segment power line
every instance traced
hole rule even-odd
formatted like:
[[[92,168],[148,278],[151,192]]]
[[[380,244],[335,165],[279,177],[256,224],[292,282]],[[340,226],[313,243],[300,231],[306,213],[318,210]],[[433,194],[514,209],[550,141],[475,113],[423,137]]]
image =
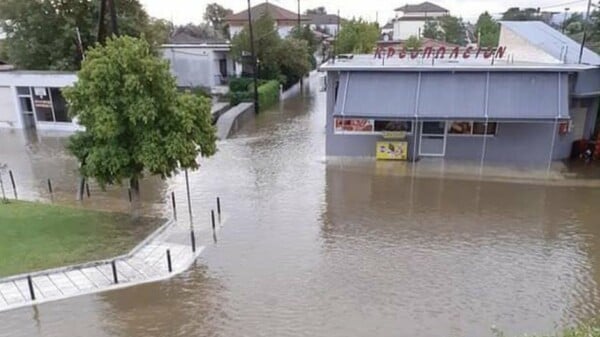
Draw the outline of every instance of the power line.
[[[576,0],[578,1],[573,1],[561,3],[553,5],[545,6],[539,8],[541,9],[545,9],[559,7],[576,4],[579,3],[583,3],[587,1],[585,0]]]

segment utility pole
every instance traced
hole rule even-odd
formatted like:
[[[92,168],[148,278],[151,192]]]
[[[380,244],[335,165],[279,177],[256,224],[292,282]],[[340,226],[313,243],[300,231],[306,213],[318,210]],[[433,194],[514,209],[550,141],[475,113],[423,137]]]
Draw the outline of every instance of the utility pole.
[[[584,32],[581,44],[580,50],[578,63],[581,63],[584,49],[587,37],[587,31],[589,23],[589,18],[591,7],[591,0],[588,0],[588,2],[586,14],[584,22]]]
[[[253,68],[254,97],[254,109],[256,114],[260,113],[259,112],[259,107],[258,84],[258,70],[257,57],[255,51],[255,46],[253,30],[251,9],[251,5],[250,0],[247,0],[248,6],[248,15],[249,27],[250,41],[251,53]]]
[[[301,13],[300,0],[297,0],[298,13],[297,14],[297,22],[299,34],[301,31]]]
[[[109,8],[110,14],[112,33],[117,36],[119,35],[118,31],[117,16],[114,0],[100,0],[100,6],[98,22],[98,32],[97,41],[101,43],[105,40],[107,36],[106,29],[105,19],[107,10],[107,3]]]
[[[562,31],[563,35],[565,31],[567,25],[568,13],[570,9],[569,7],[566,7],[562,26]]]

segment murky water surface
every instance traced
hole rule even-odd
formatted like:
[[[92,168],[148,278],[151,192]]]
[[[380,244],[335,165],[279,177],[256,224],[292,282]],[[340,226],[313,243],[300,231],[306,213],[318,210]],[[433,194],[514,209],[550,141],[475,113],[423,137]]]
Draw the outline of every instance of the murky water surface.
[[[304,97],[294,99],[260,116],[235,138],[220,143],[218,155],[202,162],[201,170],[191,174],[195,222],[206,223],[216,195],[221,195],[227,220],[216,245],[206,230],[201,235],[208,247],[194,268],[170,281],[0,313],[0,336],[433,336],[491,336],[491,326],[496,326],[510,335],[549,331],[600,315],[600,189],[580,187],[561,187],[466,180],[421,178],[389,174],[390,164],[324,161],[324,94],[312,91]],[[75,185],[74,162],[60,150],[62,141],[51,137],[27,147],[2,147],[1,151],[28,151],[23,160],[11,165],[20,169],[29,196],[45,199],[44,181],[49,174],[66,186]],[[181,176],[163,182],[153,179],[142,184],[144,212],[162,215],[171,214],[165,195],[174,190],[184,213],[184,184]],[[102,204],[109,208],[127,208],[126,189],[114,188],[105,193],[98,190],[87,204]],[[58,197],[67,202],[73,198],[75,187],[66,187]],[[2,131],[3,140],[15,138]]]

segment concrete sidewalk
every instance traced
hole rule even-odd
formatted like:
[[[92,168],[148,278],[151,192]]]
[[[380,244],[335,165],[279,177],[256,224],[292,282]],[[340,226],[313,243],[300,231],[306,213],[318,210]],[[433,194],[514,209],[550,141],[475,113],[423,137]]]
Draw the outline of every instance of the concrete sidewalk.
[[[18,308],[77,296],[122,288],[168,279],[188,269],[205,247],[196,246],[196,251],[192,253],[190,227],[170,221],[155,232],[135,248],[127,255],[118,257],[113,260],[100,261],[54,269],[35,273],[19,275],[0,279],[0,311],[4,311]],[[170,250],[173,271],[169,273],[166,251]],[[31,298],[27,275],[31,276],[35,300]],[[111,262],[115,261],[118,283],[114,283],[114,277]],[[216,229],[220,228],[219,224]]]

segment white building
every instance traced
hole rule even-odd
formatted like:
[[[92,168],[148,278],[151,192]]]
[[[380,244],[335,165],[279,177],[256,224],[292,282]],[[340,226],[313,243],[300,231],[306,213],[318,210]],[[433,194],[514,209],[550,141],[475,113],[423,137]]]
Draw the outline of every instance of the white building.
[[[264,2],[251,8],[251,12],[252,20],[254,21],[267,14],[276,22],[276,27],[278,32],[281,37],[287,37],[293,28],[298,26],[298,14],[268,2]],[[248,24],[248,9],[234,14],[228,15],[225,20],[229,25],[230,36],[232,37],[238,34]],[[300,18],[302,24],[306,24],[309,22],[309,18],[303,15]]]
[[[172,74],[176,77],[178,86],[190,88],[201,87],[210,89],[213,94],[223,93],[226,91],[228,79],[236,74],[236,66],[230,54],[231,45],[229,41],[221,40],[208,41],[210,40],[196,38],[184,32],[174,34],[169,44],[161,45],[162,57],[169,61]]]
[[[314,31],[318,31],[327,34],[331,36],[336,36],[343,20],[339,16],[331,14],[309,14],[308,17],[310,21],[309,24],[310,28]]]
[[[30,71],[0,71],[0,128],[34,128],[40,130],[75,131],[80,128],[68,115],[66,102],[61,93],[62,88],[73,85],[76,81],[77,77],[74,72]]]
[[[429,20],[435,20],[445,15],[449,15],[449,11],[446,9],[430,2],[423,2],[423,3],[412,5],[407,4],[407,5],[400,7],[395,10],[396,14],[396,18],[394,19],[393,36],[394,40],[405,40],[412,36],[421,37],[425,22]]]

